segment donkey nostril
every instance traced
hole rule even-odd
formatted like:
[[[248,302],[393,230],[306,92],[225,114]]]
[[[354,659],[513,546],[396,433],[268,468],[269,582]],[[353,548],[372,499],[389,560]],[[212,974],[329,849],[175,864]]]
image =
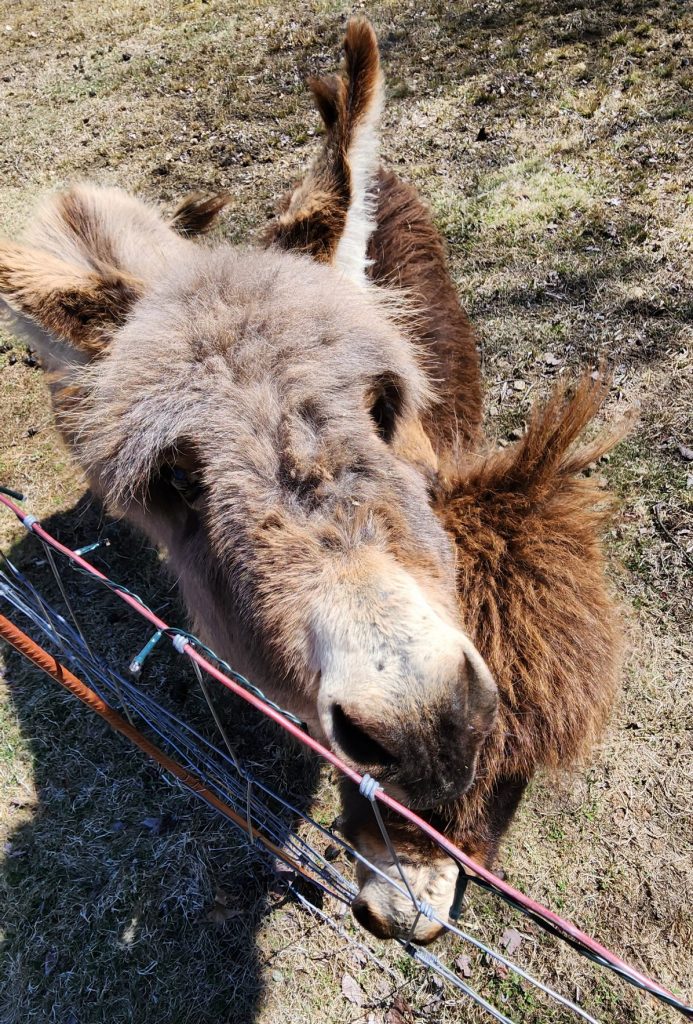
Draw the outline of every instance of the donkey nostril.
[[[334,739],[345,755],[356,763],[369,765],[388,766],[396,763],[396,759],[382,744],[372,737],[358,724],[351,718],[347,714],[339,704],[333,704],[332,709],[332,726]]]

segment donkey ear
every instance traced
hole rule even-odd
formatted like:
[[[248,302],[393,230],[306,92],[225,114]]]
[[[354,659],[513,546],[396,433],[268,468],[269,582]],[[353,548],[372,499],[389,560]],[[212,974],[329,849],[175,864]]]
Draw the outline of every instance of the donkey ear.
[[[345,69],[343,75],[311,80],[309,84],[325,126],[326,133],[323,147],[304,178],[285,203],[283,211],[267,231],[266,242],[284,249],[307,253],[320,262],[331,263],[360,284],[366,282],[368,240],[376,226],[371,193],[378,170],[378,124],[383,102],[383,84],[376,36],[370,23],[363,18],[349,21],[345,41]]]
[[[232,202],[232,196],[227,193],[211,195],[200,192],[192,192],[183,198],[174,210],[170,219],[170,226],[179,234],[186,237],[194,237],[205,234],[215,225],[222,212]]]
[[[110,330],[124,322],[134,302],[140,297],[142,290],[141,282],[122,272],[110,268],[99,271],[71,264],[39,249],[0,242],[0,308],[4,304],[17,319],[39,328],[40,332],[69,344],[89,358],[93,358],[104,350]]]

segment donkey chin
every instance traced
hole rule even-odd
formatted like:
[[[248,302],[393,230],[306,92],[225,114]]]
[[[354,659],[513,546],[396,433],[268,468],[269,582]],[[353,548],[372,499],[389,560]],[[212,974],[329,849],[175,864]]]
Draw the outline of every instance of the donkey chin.
[[[356,875],[361,890],[352,904],[352,911],[357,921],[376,937],[384,939],[403,938],[424,945],[434,941],[444,930],[443,922],[447,921],[454,896],[458,873],[457,865],[449,858],[422,862],[400,861],[412,891],[421,904],[427,903],[438,920],[431,920],[416,910],[408,893],[404,890],[400,873],[389,857],[371,851],[371,861],[379,870],[379,875],[360,864]]]

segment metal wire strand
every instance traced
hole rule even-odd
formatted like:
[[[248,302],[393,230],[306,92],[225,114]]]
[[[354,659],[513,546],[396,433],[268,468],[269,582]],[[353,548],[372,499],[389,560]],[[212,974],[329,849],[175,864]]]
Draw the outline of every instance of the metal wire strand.
[[[246,821],[257,820],[264,834],[289,851],[290,857],[308,866],[313,874],[313,885],[348,907],[357,891],[314,847],[295,833],[293,822],[300,819],[343,847],[383,880],[401,893],[405,892],[385,873],[265,784],[253,779],[252,791],[247,783],[248,776],[235,755],[229,741],[231,757],[218,750],[193,729],[155,701],[135,684],[121,677],[115,686],[114,673],[104,671],[104,666],[83,643],[82,638],[48,603],[39,604],[36,598],[34,608],[15,591],[11,596],[15,606],[39,625],[43,616],[50,616],[55,622],[43,622],[45,635],[50,639],[54,634],[60,638],[62,649],[71,651],[71,659],[97,688],[93,677],[98,677],[102,695],[124,701],[176,754],[185,768],[195,773],[209,787],[238,811],[245,811]],[[548,995],[572,1009],[564,998],[479,940],[440,920],[443,926],[510,969]],[[286,820],[278,817],[255,796],[256,788],[288,812]],[[379,784],[367,776],[361,788],[374,803]],[[398,859],[377,804],[374,811],[382,823],[384,841],[389,842],[396,864]],[[399,939],[400,945],[413,958],[419,960],[418,949],[407,939]],[[0,596],[10,597],[8,581],[0,575]],[[466,983],[454,984],[474,1000],[477,994]],[[429,956],[426,966],[449,979],[433,963]],[[8,563],[19,581],[22,574]],[[575,1007],[576,1011],[589,1020],[594,1020]],[[247,803],[252,793],[252,807]],[[237,774],[229,776],[229,768]]]
[[[68,661],[75,662],[109,703],[114,701],[124,713],[140,718],[177,756],[243,816],[254,849],[262,834],[254,831],[253,821],[278,844],[277,849],[287,848],[289,862],[309,865],[313,884],[345,905],[355,896],[355,887],[294,828],[294,815],[351,854],[400,893],[408,896],[416,913],[409,940],[422,914],[498,961],[574,1013],[593,1024],[593,1017],[504,957],[448,921],[442,922],[427,903],[417,900],[387,830],[377,801],[383,799],[435,838],[430,827],[383,795],[377,781],[367,776],[361,780],[361,791],[370,801],[381,835],[404,887],[310,817],[258,779],[251,778],[236,755],[216,712],[203,680],[201,689],[228,753],[223,752],[116,671],[92,651],[81,630],[50,547],[69,558],[72,566],[117,594],[174,640],[174,646],[192,662],[199,682],[204,679],[194,651],[201,650],[207,659],[201,667],[220,681],[231,679],[281,718],[275,720],[346,772],[347,768],[295,728],[301,721],[280,707],[191,634],[164,625],[139,596],[99,572],[45,532],[34,516],[27,516],[3,495],[0,487],[0,502],[10,508],[31,533],[37,531],[74,627],[54,609],[7,559],[8,574],[0,572],[0,596],[29,618]],[[533,920],[546,931],[601,966],[609,968],[631,984],[650,993],[690,1018],[693,1012],[675,996],[619,960],[593,940],[531,900],[490,876],[475,875],[470,880]],[[436,958],[405,939],[401,941],[408,954],[474,999],[477,994]],[[436,840],[453,859],[464,857],[440,836]],[[497,1020],[510,1020],[482,999],[482,1006]],[[280,813],[271,810],[265,799],[271,800]],[[216,673],[215,663],[226,676]]]

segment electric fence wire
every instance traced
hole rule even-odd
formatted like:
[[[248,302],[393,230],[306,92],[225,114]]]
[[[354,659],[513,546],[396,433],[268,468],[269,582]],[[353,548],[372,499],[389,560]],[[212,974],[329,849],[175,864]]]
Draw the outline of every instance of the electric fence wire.
[[[268,837],[287,864],[299,867],[317,889],[347,908],[356,894],[356,887],[305,837],[303,825],[315,836],[324,838],[411,899],[417,916],[424,914],[581,1018],[598,1024],[585,1010],[450,921],[442,921],[428,905],[420,903],[412,893],[384,825],[376,801],[378,784],[367,776],[361,780],[361,792],[369,798],[404,886],[399,884],[342,839],[248,771],[237,757],[204,683],[198,661],[209,672],[205,659],[191,659],[199,685],[227,752],[221,749],[93,652],[76,617],[48,542],[53,539],[42,530],[40,538],[72,624],[51,606],[27,578],[5,556],[0,578],[0,596],[33,623],[66,662],[76,668],[106,704],[138,719],[187,770],[197,777],[246,822],[249,841],[255,847]],[[672,995],[607,953],[606,958],[532,910],[533,902],[509,889],[503,892],[483,877],[461,875],[505,901],[583,955],[621,975],[627,981],[652,993],[690,1018],[693,1011]],[[287,716],[289,730],[298,720],[281,709],[189,633],[160,624],[161,628],[138,657],[147,657],[163,632],[170,634],[179,653],[189,653],[191,645],[200,649],[253,695],[276,712],[271,717]],[[494,1020],[510,1020],[433,954],[402,938],[399,944],[416,960],[480,1005]],[[130,605],[144,609],[150,621],[159,622],[139,596],[95,570],[73,552],[54,541],[53,546],[71,557],[73,567],[99,581],[119,596],[126,594]],[[296,899],[334,927],[339,927],[331,915],[317,907],[292,885]],[[31,532],[37,521],[4,500]],[[294,826],[301,821],[300,833]]]

